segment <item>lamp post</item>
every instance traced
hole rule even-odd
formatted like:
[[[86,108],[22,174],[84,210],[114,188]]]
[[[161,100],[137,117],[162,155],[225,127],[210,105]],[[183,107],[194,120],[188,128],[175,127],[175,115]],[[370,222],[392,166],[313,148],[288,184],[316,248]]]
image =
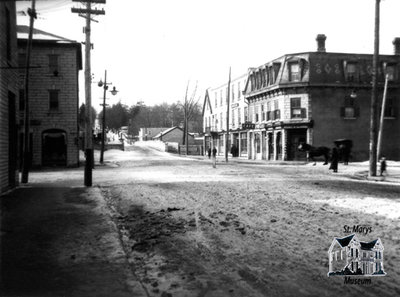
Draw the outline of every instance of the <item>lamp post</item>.
[[[105,129],[106,109],[106,92],[108,88],[108,85],[110,85],[113,83],[107,83],[107,70],[105,70],[104,80],[104,84],[101,80],[97,83],[99,87],[103,87],[104,92],[103,93],[103,104],[99,104],[103,106],[102,128],[102,137],[101,146],[100,159],[100,163],[103,164],[104,159],[105,139]],[[112,95],[116,95],[118,91],[116,90],[115,85],[111,91],[110,91]]]

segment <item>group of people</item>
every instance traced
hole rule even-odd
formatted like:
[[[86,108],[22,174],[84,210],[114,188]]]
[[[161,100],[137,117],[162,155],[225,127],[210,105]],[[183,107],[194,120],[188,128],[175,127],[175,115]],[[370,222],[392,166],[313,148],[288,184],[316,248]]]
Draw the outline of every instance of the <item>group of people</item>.
[[[333,170],[333,171],[335,174],[338,170],[338,165],[340,157],[339,155],[339,151],[335,146],[332,150],[331,156],[330,161],[331,159],[331,163],[329,169],[329,170]],[[382,156],[379,161],[380,165],[380,176],[387,174],[387,169],[386,158],[383,156]],[[347,165],[348,163],[348,158],[344,159],[344,164]]]

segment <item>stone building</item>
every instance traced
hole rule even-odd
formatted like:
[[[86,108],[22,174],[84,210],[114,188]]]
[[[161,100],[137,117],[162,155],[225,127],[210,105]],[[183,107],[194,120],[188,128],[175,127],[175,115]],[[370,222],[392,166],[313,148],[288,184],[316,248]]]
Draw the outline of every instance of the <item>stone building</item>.
[[[227,95],[228,83],[207,89],[203,105],[203,130],[205,134],[204,141],[204,146],[206,152],[209,147],[216,147],[218,154],[224,154],[225,148],[227,125]],[[248,120],[247,102],[245,102],[244,97],[242,93],[246,84],[247,74],[244,74],[231,80],[230,87],[229,126],[228,149],[233,145],[237,147],[240,156],[247,156],[247,132],[248,128],[245,124]]]
[[[317,51],[288,54],[266,63],[256,68],[249,69],[248,77],[244,93],[245,99],[249,106],[248,113],[249,121],[254,125],[254,129],[249,130],[247,137],[249,141],[248,159],[285,160],[304,160],[305,154],[298,151],[299,143],[306,142],[314,146],[326,146],[332,148],[336,139],[350,139],[353,143],[351,160],[360,161],[369,159],[369,144],[372,68],[373,55],[350,53],[326,53],[325,45],[326,35],[317,35]],[[382,139],[382,153],[389,159],[400,160],[400,122],[398,114],[400,91],[400,38],[393,41],[395,51],[393,55],[379,55],[378,79],[379,99],[381,103],[385,79],[388,74],[388,84],[386,105],[384,111],[384,121]]]
[[[29,85],[30,129],[30,139],[32,167],[49,166],[78,166],[79,162],[78,131],[78,111],[79,95],[78,74],[82,67],[81,44],[53,34],[36,29],[34,29],[31,57],[31,65]],[[26,56],[26,47],[29,27],[25,26],[18,26],[18,58],[22,67]],[[22,87],[19,91],[19,110],[23,119],[24,109],[24,91]],[[23,82],[24,76],[24,71],[20,70],[20,81]],[[19,137],[23,139],[23,127],[21,126]],[[22,153],[22,145],[19,152]]]
[[[17,131],[18,117],[17,111],[18,107],[18,92],[17,49],[16,18],[16,13],[15,2],[11,1],[0,1],[0,194],[5,192],[15,187],[18,183],[17,149],[18,145]]]

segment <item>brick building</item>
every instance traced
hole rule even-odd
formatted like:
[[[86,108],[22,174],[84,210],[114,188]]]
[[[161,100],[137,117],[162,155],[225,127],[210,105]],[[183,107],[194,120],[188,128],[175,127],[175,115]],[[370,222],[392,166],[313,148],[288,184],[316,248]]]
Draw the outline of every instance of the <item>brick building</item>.
[[[81,44],[40,30],[34,29],[33,36],[29,90],[30,114],[30,141],[32,157],[32,166],[36,167],[45,166],[77,166],[79,162],[78,131],[78,111],[79,95],[78,74],[82,67]],[[18,26],[18,58],[22,66],[26,56],[26,47],[29,27],[25,26]],[[24,91],[22,87],[19,91],[19,110],[22,116],[24,112]],[[23,82],[24,72],[20,71],[20,81]],[[23,130],[21,126],[19,137],[23,140]],[[23,151],[21,145],[19,153]]]
[[[16,15],[15,1],[0,1],[0,194],[15,187],[18,183],[17,148],[17,130],[18,116],[17,112],[18,106],[18,89],[17,54]]]
[[[228,83],[207,89],[203,105],[203,127],[205,135],[204,142],[205,152],[210,147],[216,147],[219,155],[225,153],[225,146],[227,125],[226,121],[227,113],[227,97]],[[232,79],[230,86],[229,128],[230,134],[228,140],[228,147],[235,145],[239,150],[239,155],[243,156],[247,156],[247,133],[248,127],[244,123],[248,121],[247,117],[248,113],[247,109],[247,105],[242,94],[247,80],[247,73]]]
[[[255,127],[248,131],[248,159],[285,160],[303,160],[306,154],[298,151],[299,142],[306,142],[315,146],[326,146],[332,148],[336,139],[349,139],[353,140],[352,161],[368,160],[369,155],[370,107],[371,98],[372,64],[373,56],[366,54],[344,53],[330,53],[325,50],[326,35],[317,35],[317,51],[288,54],[257,67],[249,70],[244,96],[249,105],[249,120]],[[400,91],[400,38],[393,41],[395,51],[393,55],[380,55],[379,60],[378,78],[379,100],[382,100],[385,76],[389,77],[382,141],[382,153],[389,159],[400,160],[400,122],[398,114]]]

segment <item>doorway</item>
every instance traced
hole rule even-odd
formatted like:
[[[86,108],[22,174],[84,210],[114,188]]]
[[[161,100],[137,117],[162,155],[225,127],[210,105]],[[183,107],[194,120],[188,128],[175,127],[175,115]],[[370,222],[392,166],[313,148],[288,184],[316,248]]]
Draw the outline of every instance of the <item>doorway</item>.
[[[50,129],[42,132],[42,166],[66,166],[67,156],[67,150],[66,135],[65,131],[58,129]]]
[[[288,140],[288,160],[298,160],[305,161],[307,156],[307,154],[308,153],[299,151],[298,148],[300,143],[306,143],[307,137],[307,129],[306,128],[302,129],[289,129],[287,130]]]

